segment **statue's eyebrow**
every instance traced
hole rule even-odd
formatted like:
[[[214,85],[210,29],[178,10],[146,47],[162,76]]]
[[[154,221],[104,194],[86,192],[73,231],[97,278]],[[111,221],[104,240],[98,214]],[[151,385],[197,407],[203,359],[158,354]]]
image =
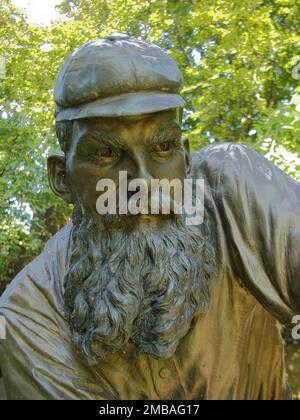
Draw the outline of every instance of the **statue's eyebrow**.
[[[147,140],[147,144],[151,146],[152,145],[159,142],[160,140],[164,140],[165,139],[169,136],[173,134],[178,135],[176,136],[181,137],[182,133],[182,132],[181,128],[179,124],[175,122],[172,122],[172,123],[163,128],[160,128],[152,137]]]
[[[123,149],[125,145],[123,145],[118,137],[118,136],[112,134],[105,131],[95,129],[89,131],[82,135],[78,143],[78,146],[82,144],[82,142],[93,141],[93,142],[97,142],[99,145],[104,144],[110,146],[114,148],[118,148]]]

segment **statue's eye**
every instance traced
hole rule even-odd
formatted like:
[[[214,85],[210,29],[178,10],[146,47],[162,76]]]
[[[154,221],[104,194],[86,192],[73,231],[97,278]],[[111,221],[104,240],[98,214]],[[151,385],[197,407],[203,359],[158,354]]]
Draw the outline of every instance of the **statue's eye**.
[[[160,151],[161,151],[165,152],[170,150],[170,142],[163,142],[165,143],[161,143],[159,146]]]
[[[99,149],[98,150],[98,155],[99,157],[108,158],[113,157],[113,150],[111,148],[107,147],[103,147]]]
[[[113,148],[107,147],[108,146],[104,146],[96,149],[95,149],[89,153],[89,159],[94,162],[99,163],[99,162],[106,163],[111,163],[117,159],[119,155],[118,151]]]
[[[170,151],[174,149],[175,143],[174,141],[168,141],[166,142],[162,142],[155,145],[152,150],[159,153],[165,152],[165,153]]]

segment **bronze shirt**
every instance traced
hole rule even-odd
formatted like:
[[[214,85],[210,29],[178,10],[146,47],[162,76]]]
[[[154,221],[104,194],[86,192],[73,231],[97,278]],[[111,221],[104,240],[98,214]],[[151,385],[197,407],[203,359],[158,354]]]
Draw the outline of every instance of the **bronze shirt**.
[[[8,399],[218,399],[282,399],[286,397],[286,390],[283,345],[280,333],[281,323],[290,323],[294,314],[300,314],[300,185],[254,151],[242,145],[225,143],[211,145],[193,155],[193,177],[205,178],[206,188],[205,206],[214,227],[214,244],[218,258],[218,277],[210,283],[211,299],[208,314],[194,320],[189,332],[182,340],[173,357],[167,360],[157,360],[145,355],[138,355],[130,343],[117,354],[110,356],[91,367],[71,341],[69,329],[63,314],[63,278],[69,262],[72,225],[67,225],[47,243],[43,253],[23,270],[12,282],[0,300],[0,315],[5,317],[7,325],[7,338],[0,341],[0,362]]]

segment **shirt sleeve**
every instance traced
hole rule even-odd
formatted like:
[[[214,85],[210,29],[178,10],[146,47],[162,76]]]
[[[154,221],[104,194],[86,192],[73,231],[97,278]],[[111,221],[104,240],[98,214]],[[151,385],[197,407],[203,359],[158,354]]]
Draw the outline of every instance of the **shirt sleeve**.
[[[253,150],[243,145],[229,144],[224,154],[216,187],[216,195],[231,264],[242,285],[248,289],[267,310],[283,323],[291,323],[293,316],[300,313],[300,184],[295,181],[273,164]]]

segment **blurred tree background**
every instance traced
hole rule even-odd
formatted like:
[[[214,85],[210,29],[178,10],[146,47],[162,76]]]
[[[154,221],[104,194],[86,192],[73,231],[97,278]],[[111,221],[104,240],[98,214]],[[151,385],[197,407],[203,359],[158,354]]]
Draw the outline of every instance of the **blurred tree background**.
[[[202,0],[62,0],[58,6],[60,18],[46,26],[30,23],[23,11],[17,8],[11,0],[0,0],[0,248],[0,292],[15,274],[41,251],[46,240],[68,221],[70,210],[51,193],[47,184],[45,160],[50,151],[59,150],[54,131],[54,107],[52,90],[57,72],[65,57],[83,42],[115,32],[122,32],[157,43],[168,51],[178,63],[185,78],[184,96],[187,102],[183,126],[195,150],[212,142],[229,141],[248,144],[259,151],[300,182],[300,54],[300,0]]]

